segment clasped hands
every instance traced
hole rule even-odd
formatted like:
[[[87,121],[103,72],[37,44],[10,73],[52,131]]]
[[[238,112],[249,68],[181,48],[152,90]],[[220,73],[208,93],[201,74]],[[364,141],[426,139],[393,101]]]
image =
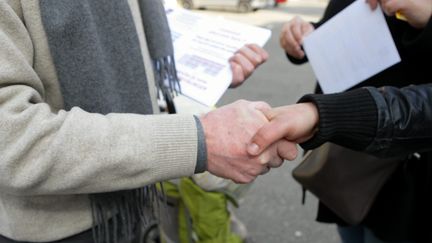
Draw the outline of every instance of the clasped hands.
[[[214,175],[232,180],[237,183],[250,183],[258,176],[267,173],[270,169],[281,166],[284,160],[294,160],[297,156],[297,144],[313,136],[318,119],[318,114],[314,104],[308,103],[296,104],[272,109],[266,102],[253,102],[241,100],[207,113],[200,118],[206,139],[208,166],[208,171]]]

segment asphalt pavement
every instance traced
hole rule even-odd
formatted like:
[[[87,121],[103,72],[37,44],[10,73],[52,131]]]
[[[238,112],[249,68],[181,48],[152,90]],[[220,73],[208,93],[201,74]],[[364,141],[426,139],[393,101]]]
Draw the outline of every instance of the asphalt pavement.
[[[299,158],[293,162],[288,161],[280,168],[274,169],[268,174],[257,179],[237,212],[238,217],[246,224],[250,237],[254,243],[333,243],[340,242],[334,225],[322,224],[315,221],[317,206],[317,199],[308,192],[306,199],[306,204],[302,206],[302,188],[292,179],[291,171],[299,162]],[[240,87],[229,91],[224,95],[218,105],[228,104],[238,99],[257,100],[267,101],[272,107],[295,103],[304,94],[313,92],[315,81],[313,72],[309,64],[294,65],[289,62],[279,46],[279,34],[283,23],[297,14],[308,20],[314,21],[319,19],[327,3],[325,0],[290,0],[287,4],[274,9],[266,9],[246,14],[239,14],[234,12],[201,10],[197,11],[204,14],[215,15],[242,22],[262,26],[272,30],[272,36],[265,48],[270,54],[269,60],[259,68],[247,82]]]

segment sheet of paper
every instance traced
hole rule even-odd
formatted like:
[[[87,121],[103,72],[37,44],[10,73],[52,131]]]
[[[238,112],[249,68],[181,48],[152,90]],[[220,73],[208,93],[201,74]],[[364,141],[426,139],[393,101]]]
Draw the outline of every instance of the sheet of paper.
[[[303,45],[311,66],[324,93],[331,93],[340,92],[352,87],[383,70],[399,62],[400,58],[381,9],[371,10],[365,1],[355,1],[352,4],[335,16],[304,39]]]
[[[231,69],[228,60],[236,51],[246,44],[250,43],[254,43],[260,46],[264,45],[271,35],[271,31],[267,29],[248,25],[219,18],[204,16],[185,10],[178,8],[166,10],[173,40],[177,71],[180,81],[181,93],[197,101],[209,106],[214,106],[230,85],[232,78]]]

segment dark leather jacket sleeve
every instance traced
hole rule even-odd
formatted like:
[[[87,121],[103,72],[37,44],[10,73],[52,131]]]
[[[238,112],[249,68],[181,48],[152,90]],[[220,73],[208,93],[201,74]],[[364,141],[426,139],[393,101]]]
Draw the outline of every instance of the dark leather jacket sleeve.
[[[432,84],[426,84],[428,85],[410,86],[400,89],[392,87],[374,88],[368,87],[367,89],[374,99],[377,106],[377,121],[376,136],[365,150],[367,152],[382,156],[387,156],[432,150]]]
[[[364,151],[382,157],[389,157],[432,150],[432,83],[427,85],[409,86],[401,89],[387,86],[380,88],[368,87],[340,93],[327,95],[311,94],[303,96],[298,102],[313,102],[318,109],[320,119],[317,132],[314,137],[301,144],[303,149],[308,150],[318,147],[326,142],[330,142],[359,151]]]

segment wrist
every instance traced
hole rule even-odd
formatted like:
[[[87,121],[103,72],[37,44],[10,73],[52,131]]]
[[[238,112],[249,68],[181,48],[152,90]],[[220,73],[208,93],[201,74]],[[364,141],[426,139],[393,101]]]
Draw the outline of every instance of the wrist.
[[[318,133],[319,118],[319,114],[317,106],[313,103],[311,102],[307,102],[305,103],[301,103],[298,105],[302,105],[304,106],[303,110],[304,109],[307,115],[305,116],[307,117],[309,122],[310,122],[310,132],[309,136],[313,136],[317,131]]]
[[[216,127],[211,124],[213,124],[211,120],[209,117],[208,113],[201,115],[199,118],[202,128],[203,140],[206,145],[206,167],[207,171],[210,171],[212,166],[212,162],[214,159],[213,155],[215,154],[211,151],[215,146],[216,141],[215,143],[214,134],[211,132],[217,129]]]

